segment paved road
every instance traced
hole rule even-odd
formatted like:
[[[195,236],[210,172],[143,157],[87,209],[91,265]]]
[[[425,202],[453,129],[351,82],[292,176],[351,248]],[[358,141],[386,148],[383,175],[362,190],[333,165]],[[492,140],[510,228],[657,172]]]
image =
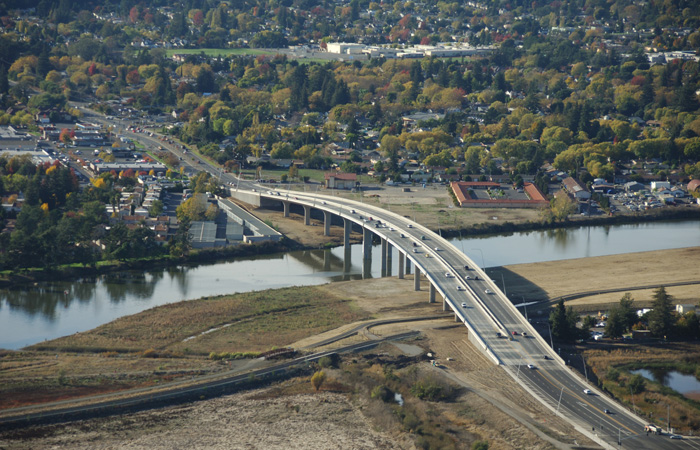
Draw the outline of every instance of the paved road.
[[[476,331],[481,338],[482,350],[495,356],[510,374],[554,413],[560,415],[603,446],[610,448],[624,448],[645,449],[700,447],[696,441],[690,439],[672,440],[667,436],[647,436],[643,429],[646,422],[596,389],[570,368],[541,337],[486,274],[467,256],[438,235],[406,218],[380,208],[347,199],[300,192],[295,192],[288,197],[281,191],[279,197],[265,189],[259,194],[266,199],[284,199],[326,210],[351,220],[385,239],[406,254],[432,282],[439,294],[444,296],[448,305],[467,326]],[[535,369],[528,369],[527,364],[535,365]],[[377,221],[383,224],[377,229]]]

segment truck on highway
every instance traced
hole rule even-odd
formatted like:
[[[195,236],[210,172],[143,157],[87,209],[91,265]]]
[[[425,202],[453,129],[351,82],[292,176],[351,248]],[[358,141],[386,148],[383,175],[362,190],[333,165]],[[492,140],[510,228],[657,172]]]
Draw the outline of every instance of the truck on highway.
[[[651,433],[659,435],[662,434],[662,428],[652,424],[648,424],[650,425],[646,425],[644,428],[647,433]]]

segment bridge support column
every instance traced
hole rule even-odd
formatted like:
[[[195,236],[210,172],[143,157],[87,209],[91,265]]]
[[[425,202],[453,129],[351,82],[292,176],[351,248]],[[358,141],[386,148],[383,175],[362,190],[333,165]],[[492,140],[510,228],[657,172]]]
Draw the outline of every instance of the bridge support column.
[[[454,316],[455,318],[455,322],[461,322],[461,320],[456,311],[455,312]]]
[[[372,262],[371,258],[369,259],[363,259],[363,271],[362,275],[363,279],[367,279],[372,278],[371,270]]]
[[[332,217],[332,213],[327,211],[323,211],[324,219],[324,236],[330,236],[330,230]]]
[[[372,242],[372,233],[369,229],[363,228],[363,260],[371,260]]]
[[[324,271],[326,271],[327,272],[331,270],[331,259],[332,255],[330,251],[331,250],[325,250],[324,253],[324,258],[323,265]]]
[[[432,284],[434,283],[429,283],[429,303],[435,303],[436,291],[435,286]]]
[[[443,311],[447,311],[447,304],[446,297],[443,297],[442,305],[442,309]]]
[[[392,262],[393,256],[393,246],[391,243],[387,242],[387,246],[386,265],[386,276],[392,276],[392,272],[393,266]]]
[[[405,269],[405,274],[410,275],[411,273],[411,260],[407,257],[406,256]]]
[[[346,276],[350,273],[352,263],[351,262],[351,249],[349,245],[344,246],[344,258],[343,271]],[[344,279],[346,279],[345,276]]]
[[[388,242],[384,239],[382,237],[381,242],[381,277],[383,277],[387,276],[387,258]]]
[[[344,223],[344,230],[343,243],[345,247],[345,248],[349,248],[350,244],[350,236],[352,229],[352,223],[353,222],[348,219],[343,219]]]
[[[310,226],[311,207],[307,205],[302,205],[304,209],[304,224],[308,226],[309,224]]]
[[[403,252],[399,251],[398,252],[399,259],[398,266],[398,279],[404,279],[404,259],[405,257]]]
[[[283,207],[283,217],[289,217],[290,211],[290,202],[286,201],[282,201]]]
[[[414,277],[414,290],[416,291],[420,291],[420,269],[417,267],[416,266]]]

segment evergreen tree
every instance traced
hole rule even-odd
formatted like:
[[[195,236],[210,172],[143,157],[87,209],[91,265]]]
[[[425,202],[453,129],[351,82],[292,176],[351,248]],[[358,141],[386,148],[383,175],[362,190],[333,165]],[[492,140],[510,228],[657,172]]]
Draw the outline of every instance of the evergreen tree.
[[[653,336],[661,338],[666,338],[674,325],[674,318],[672,312],[672,297],[668,294],[663,286],[655,290],[653,297],[652,310],[649,314],[649,328]]]
[[[7,68],[5,65],[0,65],[0,95],[9,93],[9,84]]]

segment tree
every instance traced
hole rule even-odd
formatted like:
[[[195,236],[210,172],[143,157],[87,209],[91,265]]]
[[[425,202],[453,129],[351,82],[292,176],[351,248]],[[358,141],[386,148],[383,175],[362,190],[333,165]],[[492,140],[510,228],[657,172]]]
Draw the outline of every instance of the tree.
[[[663,286],[655,290],[653,297],[652,310],[649,314],[649,328],[653,336],[661,338],[665,338],[669,333],[671,331],[674,324],[674,319],[672,313],[672,297],[668,294]]]
[[[555,220],[560,221],[564,221],[568,216],[574,212],[576,208],[576,204],[566,195],[562,193],[551,200],[550,204],[550,208],[552,216]]]
[[[644,377],[638,374],[636,374],[629,378],[628,386],[632,394],[639,394],[645,391],[645,382]]]
[[[578,319],[578,317],[571,307],[566,308],[562,299],[560,300],[554,310],[551,312],[549,320],[551,325],[551,332],[553,337],[558,340],[568,342],[579,338],[580,334],[580,330],[576,326]]]
[[[317,371],[312,375],[311,379],[311,383],[315,391],[320,391],[319,390],[326,379],[326,375],[324,371]]]

